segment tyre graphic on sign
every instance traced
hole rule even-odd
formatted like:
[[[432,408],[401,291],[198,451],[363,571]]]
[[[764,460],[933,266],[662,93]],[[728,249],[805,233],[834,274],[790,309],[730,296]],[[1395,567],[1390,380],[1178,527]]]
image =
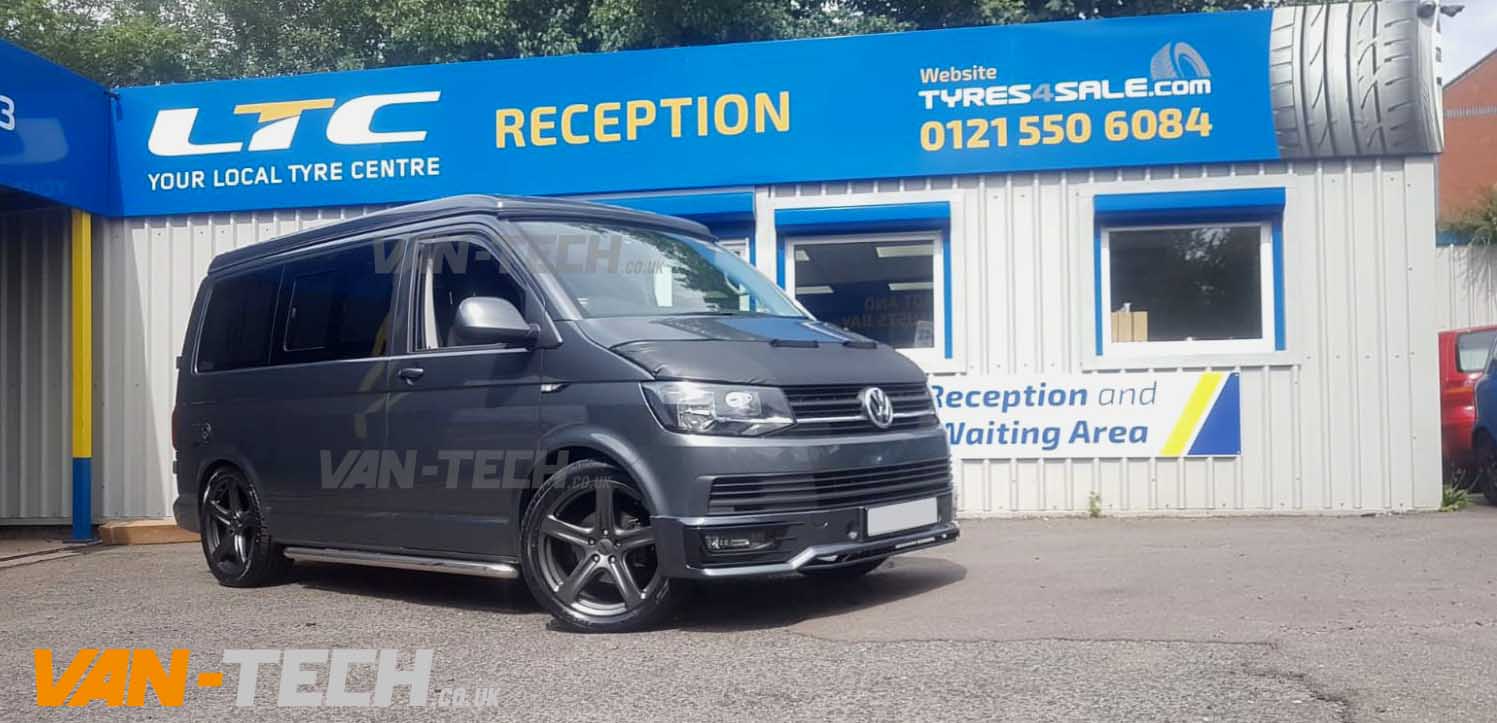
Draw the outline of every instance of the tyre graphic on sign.
[[[1209,78],[1211,74],[1206,62],[1195,48],[1186,42],[1175,42],[1164,45],[1151,59],[1150,74],[1154,80],[1203,78]]]
[[[1444,147],[1435,66],[1435,3],[1405,0],[1283,8],[1274,10],[1270,43],[1270,85],[1277,143],[1283,158],[1311,158],[1439,153]]]

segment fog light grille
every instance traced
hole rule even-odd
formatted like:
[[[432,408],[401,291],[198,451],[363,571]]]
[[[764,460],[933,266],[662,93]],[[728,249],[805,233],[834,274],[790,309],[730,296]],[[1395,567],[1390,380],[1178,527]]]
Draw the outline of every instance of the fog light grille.
[[[806,474],[735,476],[714,479],[709,499],[709,513],[716,514],[810,511],[860,506],[942,494],[951,488],[950,460],[943,458],[889,466],[841,470]]]

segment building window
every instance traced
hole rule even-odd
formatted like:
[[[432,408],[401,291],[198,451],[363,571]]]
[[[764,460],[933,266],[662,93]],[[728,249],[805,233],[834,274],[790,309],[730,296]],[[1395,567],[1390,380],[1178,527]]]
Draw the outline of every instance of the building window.
[[[749,239],[742,237],[730,237],[719,239],[718,243],[722,248],[731,252],[738,256],[746,262],[750,262],[749,245]]]
[[[1106,355],[1177,353],[1245,353],[1274,351],[1276,342],[1273,231],[1269,223],[1210,223],[1206,224],[1105,227],[1101,233],[1100,256],[1101,298],[1106,302],[1105,317],[1099,320]]]
[[[943,245],[938,232],[900,234],[788,238],[785,283],[787,290],[815,317],[903,350],[912,356],[940,358],[945,347],[944,304]]]

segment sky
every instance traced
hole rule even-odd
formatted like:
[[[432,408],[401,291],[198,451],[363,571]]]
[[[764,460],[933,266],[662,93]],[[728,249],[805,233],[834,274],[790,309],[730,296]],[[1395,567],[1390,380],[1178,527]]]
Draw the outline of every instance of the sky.
[[[1455,18],[1443,18],[1442,29],[1442,54],[1444,61],[1444,77],[1447,81],[1453,79],[1497,46],[1497,0],[1463,0],[1465,7]]]

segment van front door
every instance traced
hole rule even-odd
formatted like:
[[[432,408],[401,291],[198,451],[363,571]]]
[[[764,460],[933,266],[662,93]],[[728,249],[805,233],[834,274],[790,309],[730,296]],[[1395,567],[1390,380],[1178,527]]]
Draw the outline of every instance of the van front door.
[[[539,439],[539,405],[542,352],[527,345],[469,345],[453,331],[457,307],[468,297],[494,297],[510,302],[529,318],[539,302],[504,266],[493,238],[476,233],[415,240],[406,302],[406,349],[390,367],[391,396],[388,411],[389,463],[399,466],[391,477],[397,485],[381,492],[392,515],[388,526],[391,541],[403,548],[482,555],[513,556],[521,495],[527,487]]]

